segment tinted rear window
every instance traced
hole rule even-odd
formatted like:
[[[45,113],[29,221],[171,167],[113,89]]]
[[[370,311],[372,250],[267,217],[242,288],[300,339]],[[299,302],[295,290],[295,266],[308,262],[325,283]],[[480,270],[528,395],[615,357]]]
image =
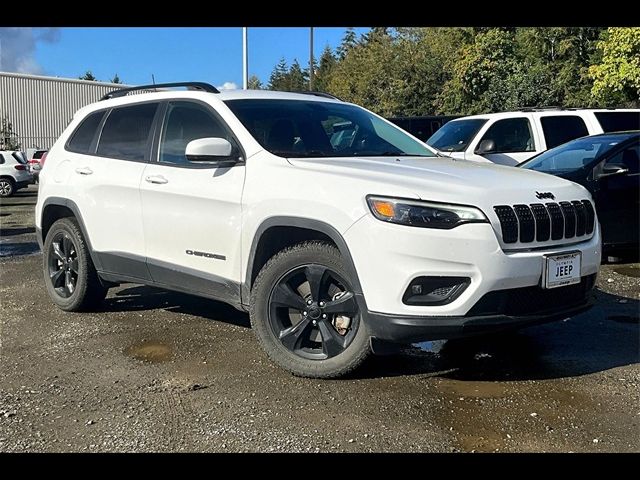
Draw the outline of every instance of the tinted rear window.
[[[105,113],[105,111],[101,111],[99,112],[95,112],[87,116],[81,123],[71,137],[67,146],[67,150],[78,153],[88,154],[95,153],[90,150],[94,137]],[[36,152],[33,158],[36,159],[40,158],[44,152]]]
[[[47,151],[43,150],[40,150],[42,151],[36,151],[33,156],[32,158],[35,159],[41,159],[45,152]]]
[[[151,127],[158,105],[157,103],[148,103],[113,109],[109,115],[102,130],[97,151],[97,155],[120,159],[139,161],[145,160],[147,149],[147,144],[150,134]]]
[[[619,131],[636,130],[640,130],[640,112],[595,112],[595,115],[605,133]]]
[[[574,139],[589,135],[588,130],[582,118],[574,115],[568,116],[546,116],[541,118],[541,123],[546,142],[547,149],[553,148]]]

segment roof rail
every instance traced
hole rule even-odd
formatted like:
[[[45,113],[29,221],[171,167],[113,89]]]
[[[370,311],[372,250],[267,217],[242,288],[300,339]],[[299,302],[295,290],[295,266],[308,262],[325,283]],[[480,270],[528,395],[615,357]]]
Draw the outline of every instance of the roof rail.
[[[128,93],[140,90],[157,90],[158,88],[185,87],[190,90],[197,90],[212,93],[221,93],[213,86],[204,82],[176,82],[174,83],[168,83],[147,85],[118,89],[110,92],[103,96],[100,100],[106,100],[108,99],[126,96]]]
[[[515,109],[518,111],[527,112],[545,111],[548,110],[575,110],[574,108],[570,108],[559,106],[542,106],[538,107],[523,107]]]
[[[341,99],[335,96],[328,93],[323,92],[311,91],[298,91],[289,93],[298,93],[302,94],[318,96],[320,97],[333,99],[342,101],[341,100]]]

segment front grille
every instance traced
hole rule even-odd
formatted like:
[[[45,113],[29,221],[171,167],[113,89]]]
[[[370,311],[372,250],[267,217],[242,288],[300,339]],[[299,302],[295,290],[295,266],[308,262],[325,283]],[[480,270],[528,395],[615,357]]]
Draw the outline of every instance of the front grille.
[[[541,242],[552,240],[570,239],[592,234],[594,230],[595,214],[593,206],[589,200],[578,201],[527,205],[519,204],[512,207],[507,205],[494,206],[494,210],[500,222],[503,241],[505,243],[529,243],[534,241]]]
[[[502,315],[516,316],[549,313],[579,306],[586,303],[587,297],[594,285],[596,274],[582,277],[581,283],[552,289],[543,289],[539,286],[493,291],[484,295],[467,314],[467,316]]]

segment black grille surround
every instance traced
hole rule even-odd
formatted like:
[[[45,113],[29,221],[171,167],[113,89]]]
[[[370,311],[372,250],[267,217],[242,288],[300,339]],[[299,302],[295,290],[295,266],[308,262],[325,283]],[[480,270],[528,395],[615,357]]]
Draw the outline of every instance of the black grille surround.
[[[552,240],[570,239],[584,237],[593,233],[595,221],[595,212],[592,203],[586,200],[565,201],[561,202],[537,203],[529,205],[519,204],[513,206],[505,205],[494,206],[494,210],[500,222],[503,242],[507,244],[516,243],[530,243],[534,241],[541,242]]]

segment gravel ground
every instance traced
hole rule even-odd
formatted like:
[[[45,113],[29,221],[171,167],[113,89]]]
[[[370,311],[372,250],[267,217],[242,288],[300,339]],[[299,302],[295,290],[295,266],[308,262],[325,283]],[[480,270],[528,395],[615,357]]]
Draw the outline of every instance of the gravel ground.
[[[40,255],[34,235],[33,210],[38,188],[32,186],[0,204],[0,451],[241,451],[334,452],[418,451],[422,452],[557,451],[591,452],[640,451],[640,331],[639,326],[640,264],[604,265],[598,280],[597,306],[588,313],[570,319],[503,335],[455,341],[425,343],[393,356],[376,357],[354,376],[345,380],[323,381],[295,378],[272,364],[257,347],[246,315],[217,302],[130,284],[111,290],[100,313],[72,314],[55,309],[44,290]]]

